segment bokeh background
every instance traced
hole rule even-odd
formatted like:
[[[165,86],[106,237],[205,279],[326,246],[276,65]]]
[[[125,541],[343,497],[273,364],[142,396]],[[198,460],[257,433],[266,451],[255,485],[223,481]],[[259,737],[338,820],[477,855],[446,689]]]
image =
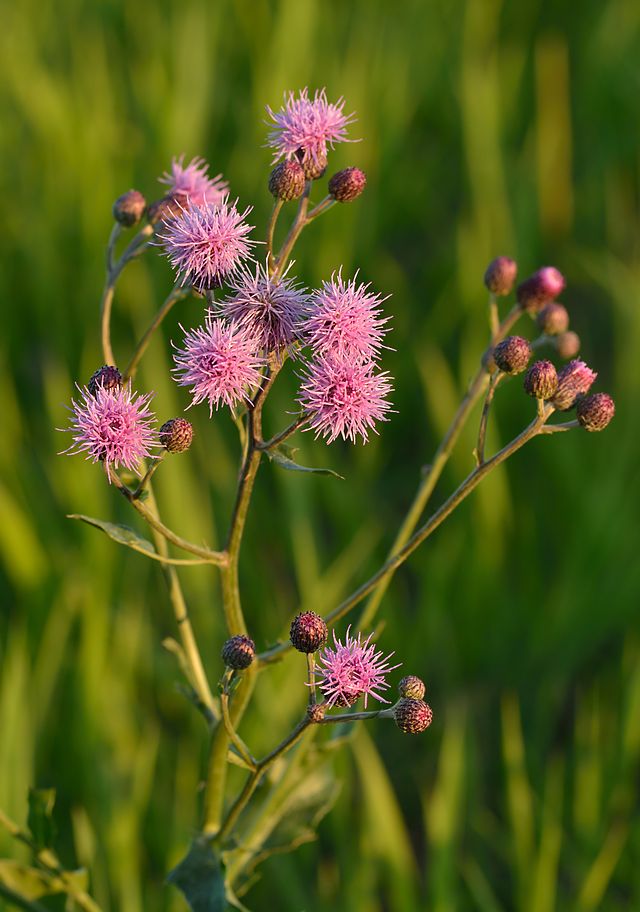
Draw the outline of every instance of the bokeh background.
[[[133,185],[152,199],[161,193],[157,179],[175,154],[203,155],[226,176],[263,236],[270,205],[263,105],[278,106],[284,90],[323,86],[358,114],[359,145],[343,145],[331,156],[331,170],[357,163],[370,178],[358,203],[337,207],[304,234],[296,252],[299,275],[314,285],[342,264],[387,294],[395,332],[384,364],[395,377],[397,413],[367,448],[300,441],[301,460],[335,468],[349,480],[294,475],[265,464],[260,471],[241,569],[247,616],[259,648],[282,636],[299,605],[326,612],[378,566],[487,340],[484,266],[497,253],[515,256],[522,274],[552,263],[569,277],[565,300],[600,388],[616,396],[617,419],[602,435],[575,432],[535,441],[485,483],[394,579],[380,614],[379,643],[426,679],[436,721],[424,737],[408,738],[383,721],[358,730],[332,761],[343,788],[316,841],[269,860],[246,900],[251,909],[375,912],[386,910],[620,910],[640,907],[640,834],[637,793],[640,753],[640,671],[637,402],[640,371],[638,180],[640,9],[634,0],[428,0],[215,0],[2,1],[0,35],[0,172],[3,328],[0,338],[0,807],[24,823],[28,785],[56,786],[60,853],[67,864],[89,866],[95,896],[105,911],[184,910],[184,900],[162,880],[184,852],[196,822],[206,742],[201,721],[176,689],[179,670],[160,642],[175,631],[158,566],[64,517],[73,511],[137,525],[93,465],[58,454],[72,389],[101,363],[97,315],[112,200]],[[192,411],[198,435],[191,455],[171,460],[156,477],[165,521],[193,540],[221,543],[231,503],[238,452],[229,420]],[[124,273],[115,304],[114,345],[124,359],[171,284],[167,263],[153,253]],[[262,748],[284,735],[304,704],[301,657],[292,656],[262,682],[241,733]],[[169,340],[200,319],[202,302],[192,298],[177,307],[148,353],[139,378],[163,419],[185,408],[188,395],[169,380]],[[211,677],[217,679],[223,630],[215,574],[191,567],[181,575]],[[532,405],[515,381],[500,391],[489,445],[505,443],[529,420]],[[435,506],[471,468],[472,430],[463,438],[434,496]],[[275,390],[266,421],[273,432],[281,426],[296,383],[291,370]],[[2,833],[1,853],[20,854]]]

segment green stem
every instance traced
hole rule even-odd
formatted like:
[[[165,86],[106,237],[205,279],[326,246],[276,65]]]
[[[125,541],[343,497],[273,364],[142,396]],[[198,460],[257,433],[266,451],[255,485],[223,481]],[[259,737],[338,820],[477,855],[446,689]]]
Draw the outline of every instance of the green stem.
[[[247,746],[237,733],[233,725],[229,711],[229,695],[226,691],[221,694],[221,706],[223,723],[230,740],[234,744],[240,755],[250,769],[255,769],[256,761],[251,754]]]
[[[290,254],[300,234],[305,226],[310,191],[312,182],[307,180],[304,192],[300,200],[294,221],[271,270],[271,274],[274,281],[277,281],[281,276],[287,263]]]
[[[276,199],[268,224],[266,244],[267,248],[267,267],[270,274],[275,266],[273,252],[274,234],[277,221],[283,205],[283,200],[279,199]]]
[[[142,229],[130,243],[121,256],[114,264],[113,255],[115,244],[120,232],[119,224],[112,229],[107,249],[107,274],[100,307],[101,329],[101,340],[104,360],[106,364],[115,366],[115,360],[111,343],[111,314],[116,282],[127,263],[142,252],[147,245],[148,238],[153,234],[153,227],[149,225]]]
[[[275,761],[279,757],[293,747],[301,738],[311,722],[306,718],[301,721],[287,737],[262,760],[258,762],[254,771],[249,776],[241,792],[231,807],[216,837],[216,842],[220,843],[233,828],[238,818],[244,809],[264,774]]]
[[[488,417],[491,405],[498,385],[501,381],[505,374],[500,371],[496,371],[491,377],[488,389],[482,411],[478,435],[478,439],[475,453],[477,465],[481,465],[484,461],[484,455]]]
[[[489,298],[489,319],[491,338],[493,345],[497,341],[500,331],[500,325],[498,305],[496,296],[494,293],[490,293]]]
[[[123,382],[134,378],[136,372],[139,364],[154,334],[174,305],[188,294],[189,288],[176,283],[176,284],[151,322],[136,347],[123,375]]]
[[[138,500],[144,491],[146,486],[150,481],[153,475],[159,466],[166,457],[168,451],[164,450],[158,457],[154,458],[142,479],[141,480],[132,495],[134,500]]]
[[[219,717],[217,706],[212,694],[199,650],[176,569],[172,566],[163,563],[162,570],[168,590],[183,649],[190,672],[190,682],[202,704],[207,708],[214,718]],[[164,536],[154,528],[152,532],[157,550],[165,558],[168,554],[168,547]],[[157,506],[152,488],[149,486],[149,502],[151,511],[157,516]]]
[[[258,443],[256,447],[262,451],[268,451],[286,440],[296,432],[307,421],[309,416],[303,413],[285,429],[268,440]]]
[[[307,224],[317,217],[330,209],[336,202],[335,198],[330,195],[328,195],[308,213],[305,224]]]
[[[392,559],[408,541],[417,525],[470,415],[487,387],[489,376],[485,366],[494,345],[490,345],[482,356],[481,365],[473,379],[449,427],[435,453],[431,465],[421,481],[413,501],[387,556],[387,560]],[[393,573],[381,577],[380,581],[374,589],[358,621],[358,628],[363,629],[370,627],[380,604],[393,577]],[[494,341],[504,338],[522,314],[522,310],[516,305],[505,318]]]
[[[154,531],[160,534],[164,539],[185,551],[192,553],[201,558],[206,562],[222,567],[226,566],[229,558],[225,552],[215,551],[197,545],[179,536],[161,522],[159,518],[144,502],[135,498],[134,493],[122,483],[115,473],[111,473],[111,480],[120,492],[140,515],[144,518]]]
[[[493,469],[503,462],[537,434],[549,432],[543,430],[544,422],[554,410],[551,406],[547,406],[543,415],[539,415],[513,440],[490,459],[474,469],[456,490],[407,541],[372,577],[357,589],[335,609],[325,616],[326,623],[335,623],[372,592],[384,581],[388,580],[422,542],[428,538]],[[273,660],[291,647],[290,643],[282,643],[257,656],[261,663]]]
[[[386,707],[379,710],[345,713],[333,716],[328,716],[314,724],[348,723],[349,722],[363,720],[370,720],[376,718],[394,718],[393,707]]]

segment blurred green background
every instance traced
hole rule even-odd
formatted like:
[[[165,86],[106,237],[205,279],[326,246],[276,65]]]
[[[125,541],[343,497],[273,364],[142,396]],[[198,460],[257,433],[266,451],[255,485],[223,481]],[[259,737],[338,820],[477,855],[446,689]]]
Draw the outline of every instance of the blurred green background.
[[[246,901],[251,909],[388,911],[640,909],[640,832],[637,793],[640,753],[640,669],[637,403],[640,369],[639,155],[640,9],[634,0],[505,0],[216,0],[2,1],[0,35],[0,169],[3,329],[0,339],[0,807],[24,823],[28,785],[56,786],[60,852],[66,864],[89,866],[95,896],[105,911],[183,910],[183,899],[162,880],[184,852],[196,823],[206,741],[201,721],[176,689],[177,667],[160,642],[175,631],[158,566],[64,517],[72,511],[137,524],[94,465],[58,455],[74,381],[84,382],[101,361],[97,315],[112,200],[131,186],[158,197],[157,179],[175,154],[203,155],[228,178],[242,205],[252,203],[260,238],[270,210],[264,105],[279,106],[284,89],[325,87],[359,115],[351,134],[363,142],[337,148],[329,167],[362,166],[370,181],[360,201],[336,208],[304,233],[296,251],[298,274],[313,285],[341,264],[388,295],[394,331],[385,365],[395,377],[397,413],[367,448],[300,441],[302,460],[335,468],[349,481],[292,475],[265,464],[260,471],[240,569],[247,616],[259,649],[282,636],[299,605],[326,612],[378,566],[487,340],[484,266],[497,253],[516,257],[522,274],[553,263],[569,277],[565,300],[600,388],[616,396],[617,419],[602,435],[575,432],[535,441],[488,481],[398,574],[384,601],[379,644],[426,680],[436,720],[427,735],[410,739],[382,721],[359,731],[333,762],[343,788],[316,841],[268,861]],[[196,542],[222,543],[239,453],[229,420],[192,411],[198,437],[191,455],[170,461],[156,476],[165,522]],[[303,709],[302,658],[293,655],[262,681],[241,733],[258,750],[276,742]],[[154,252],[125,272],[115,303],[114,344],[123,361],[171,284],[170,268]],[[155,407],[162,420],[184,409],[189,397],[169,379],[169,340],[200,319],[202,303],[192,298],[177,307],[144,361],[138,386],[156,391]],[[213,571],[189,567],[181,576],[213,682],[220,671],[221,610]],[[532,406],[515,381],[500,391],[489,445],[505,443],[529,420]],[[472,430],[461,442],[435,494],[435,506],[471,468]],[[267,410],[267,431],[281,428],[296,382],[289,369]],[[19,852],[0,832],[0,853]]]

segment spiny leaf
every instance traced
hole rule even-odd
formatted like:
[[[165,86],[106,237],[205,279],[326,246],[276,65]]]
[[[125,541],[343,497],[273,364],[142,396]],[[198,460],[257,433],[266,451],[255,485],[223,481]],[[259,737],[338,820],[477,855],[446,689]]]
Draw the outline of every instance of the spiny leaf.
[[[281,467],[288,470],[336,477],[344,481],[344,477],[332,470],[327,468],[318,468],[303,466],[298,463],[292,458],[297,450],[282,443],[281,445],[272,449],[267,451],[271,460]]]
[[[180,889],[193,912],[225,912],[227,904],[223,866],[219,857],[205,839],[194,840],[186,856],[168,875],[168,881]]]

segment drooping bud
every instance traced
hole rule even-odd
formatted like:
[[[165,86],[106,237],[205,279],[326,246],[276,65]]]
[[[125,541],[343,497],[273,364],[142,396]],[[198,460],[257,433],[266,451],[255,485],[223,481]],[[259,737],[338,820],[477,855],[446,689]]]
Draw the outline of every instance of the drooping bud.
[[[185,452],[191,445],[193,437],[193,426],[188,420],[178,417],[169,420],[162,425],[159,432],[159,437],[161,445],[170,453],[175,454]]]
[[[577,418],[583,428],[588,431],[593,432],[600,431],[607,427],[615,414],[615,404],[613,399],[606,393],[597,393],[590,396],[583,396],[577,399],[576,410]]]
[[[147,218],[150,224],[154,225],[160,222],[166,221],[176,217],[181,211],[181,204],[177,197],[168,195],[150,204],[147,208]],[[183,203],[187,204],[188,198],[183,197]]]
[[[119,197],[113,204],[113,217],[118,223],[127,228],[136,225],[143,217],[146,207],[146,201],[143,195],[138,191],[132,189]]]
[[[546,360],[542,360],[534,363],[528,371],[524,379],[524,388],[528,395],[543,400],[548,400],[555,394],[558,384],[558,376],[555,366],[550,362]]]
[[[320,723],[325,718],[326,710],[326,704],[322,703],[316,703],[312,704],[309,704],[307,708],[307,717],[311,723]]]
[[[485,285],[489,291],[498,296],[504,296],[509,294],[512,290],[517,274],[517,263],[511,258],[504,256],[500,256],[491,261],[485,273],[484,280]]]
[[[337,201],[342,203],[352,201],[361,195],[366,185],[367,181],[365,173],[356,167],[350,167],[334,174],[330,179],[328,185],[329,194]]]
[[[122,386],[122,376],[119,370],[114,366],[104,365],[93,373],[87,385],[88,390],[91,396],[96,396],[98,388],[101,387],[106,390],[116,392],[120,390]]]
[[[255,645],[252,639],[244,635],[236,635],[227,640],[223,646],[221,655],[224,662],[227,667],[235,670],[241,670],[247,668],[252,662],[255,657]]]
[[[526,369],[532,354],[531,348],[529,342],[524,338],[517,336],[510,336],[505,339],[496,345],[493,351],[493,358],[498,368],[505,373],[512,375],[517,375]]]
[[[566,332],[569,325],[569,315],[567,310],[561,303],[552,302],[544,307],[538,314],[536,320],[536,324],[540,331],[546,335],[555,336]]]
[[[275,198],[284,201],[289,201],[297,199],[303,194],[305,186],[305,173],[300,163],[296,160],[287,160],[279,164],[272,170],[268,184],[269,190]]]
[[[558,373],[558,386],[552,400],[554,407],[559,410],[566,411],[574,406],[578,397],[586,394],[597,377],[597,373],[590,369],[586,363],[580,360],[572,360]]]
[[[543,267],[521,283],[517,289],[517,300],[521,307],[531,313],[535,314],[551,301],[555,299],[565,288],[565,280],[561,273],[554,267]]]
[[[327,166],[327,158],[326,154],[318,155],[316,159],[310,157],[305,159],[304,150],[299,149],[295,155],[302,166],[306,180],[316,180],[321,178],[325,173]]]
[[[402,678],[398,685],[398,689],[400,697],[420,700],[424,697],[426,688],[424,682],[417,676],[413,675],[409,675]]]
[[[309,654],[314,653],[326,643],[328,632],[325,620],[311,610],[297,615],[291,623],[290,632],[290,640],[295,649],[301,652]]]
[[[431,723],[433,718],[433,713],[429,705],[421,699],[403,698],[397,703],[394,709],[394,718],[398,727],[402,732],[411,734],[423,732]]]
[[[580,352],[581,342],[578,334],[572,331],[568,331],[560,334],[554,338],[554,345],[559,355],[563,360],[574,358]]]

